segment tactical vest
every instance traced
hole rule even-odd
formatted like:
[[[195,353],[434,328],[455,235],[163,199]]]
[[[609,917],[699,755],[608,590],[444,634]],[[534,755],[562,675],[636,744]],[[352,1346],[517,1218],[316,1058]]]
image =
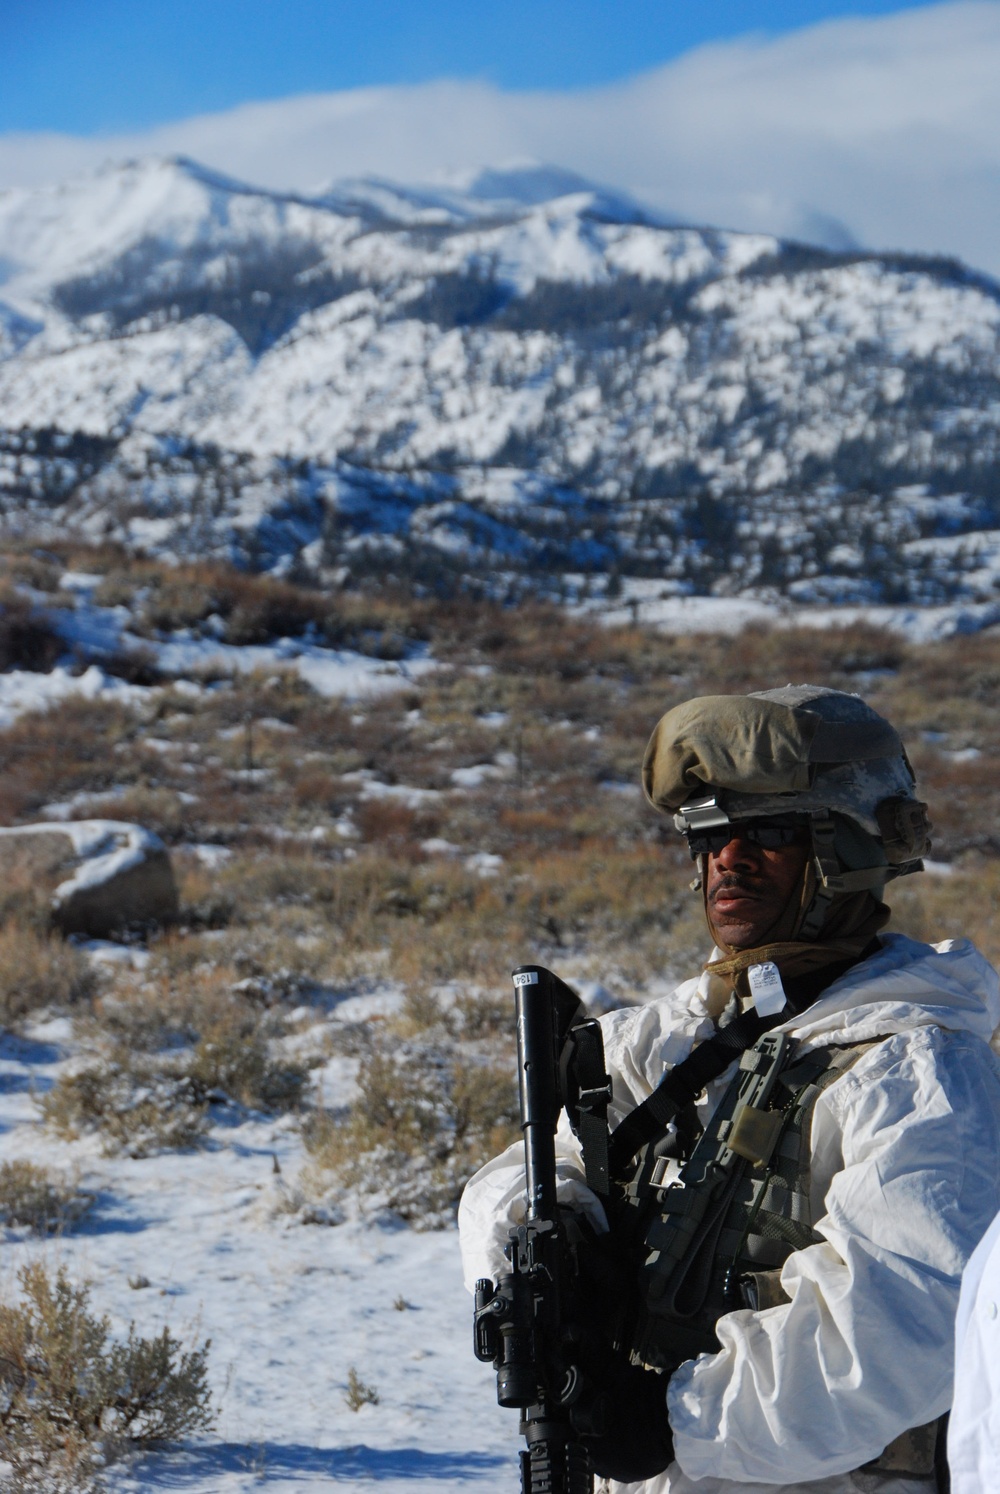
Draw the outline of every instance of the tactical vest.
[[[796,1058],[789,1035],[770,1032],[742,1055],[738,1071],[677,1177],[666,1177],[678,1150],[675,1133],[649,1144],[639,1153],[632,1177],[622,1190],[617,1223],[631,1243],[639,1281],[638,1296],[621,1327],[618,1346],[629,1351],[632,1361],[671,1372],[680,1362],[721,1348],[714,1326],[722,1315],[740,1308],[760,1310],[789,1301],[780,1284],[781,1268],[792,1253],[823,1240],[814,1228],[810,1201],[813,1110],[821,1094],[875,1044],[820,1048]],[[875,1479],[888,1474],[933,1478],[937,1423],[905,1433],[866,1469]]]

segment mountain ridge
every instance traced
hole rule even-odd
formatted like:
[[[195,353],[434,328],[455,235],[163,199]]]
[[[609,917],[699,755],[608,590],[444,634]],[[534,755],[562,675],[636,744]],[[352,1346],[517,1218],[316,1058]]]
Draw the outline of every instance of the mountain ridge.
[[[356,576],[389,569],[451,584],[566,590],[566,574],[660,576],[668,589],[825,602],[990,600],[996,593],[1000,520],[1000,285],[950,258],[825,250],[764,235],[653,222],[640,206],[557,168],[525,163],[479,172],[463,184],[414,189],[375,179],[343,183],[318,197],[260,191],[180,157],[133,162],[60,187],[0,193],[0,505],[7,525],[69,523],[188,554],[192,540],[252,565],[304,565]],[[99,465],[65,454],[99,442]]]

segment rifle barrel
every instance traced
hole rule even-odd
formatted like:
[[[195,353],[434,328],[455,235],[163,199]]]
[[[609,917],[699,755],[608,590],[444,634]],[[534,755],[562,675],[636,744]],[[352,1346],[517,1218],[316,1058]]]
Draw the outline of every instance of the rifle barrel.
[[[548,986],[548,972],[538,966],[521,966],[514,972],[517,1027],[521,1127],[525,1140],[527,1199],[527,1219],[554,1219],[556,1215],[555,1156],[554,1141],[561,1105],[558,1081],[553,1005]]]

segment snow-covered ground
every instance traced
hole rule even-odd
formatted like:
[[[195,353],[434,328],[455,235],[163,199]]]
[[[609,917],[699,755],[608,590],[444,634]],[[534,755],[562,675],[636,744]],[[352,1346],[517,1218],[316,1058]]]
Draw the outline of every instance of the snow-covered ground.
[[[30,711],[54,707],[72,695],[139,705],[152,694],[149,686],[135,685],[106,672],[99,660],[119,654],[140,653],[190,693],[202,690],[205,677],[231,676],[259,671],[291,671],[321,696],[359,701],[408,686],[439,665],[422,646],[412,647],[405,659],[387,661],[347,649],[328,648],[304,638],[282,638],[268,644],[236,646],[214,637],[178,633],[154,639],[136,635],[128,608],[98,606],[92,597],[102,577],[72,570],[62,576],[62,605],[49,611],[45,595],[35,597],[69,650],[95,660],[83,668],[63,661],[47,673],[12,668],[0,674],[0,730]],[[592,616],[608,627],[640,624],[668,635],[717,632],[736,634],[749,625],[838,627],[860,622],[897,632],[916,644],[979,630],[1000,623],[1000,602],[958,603],[933,607],[899,606],[819,606],[735,596],[679,596],[661,581],[624,578],[613,601],[599,593],[568,604],[569,612]],[[567,575],[568,594],[579,595],[584,577]]]
[[[736,635],[749,625],[829,628],[861,623],[895,632],[915,643],[928,643],[957,634],[974,633],[1000,622],[1000,600],[924,607],[863,605],[815,606],[761,600],[743,596],[679,596],[666,593],[661,581],[630,578],[622,581],[620,595],[611,603],[597,597],[570,607],[576,613],[596,616],[609,628],[637,624],[669,634],[723,633]]]
[[[472,1356],[470,1300],[462,1287],[456,1231],[418,1233],[391,1223],[304,1224],[281,1208],[304,1157],[293,1124],[252,1115],[220,1116],[202,1150],[137,1159],[102,1157],[96,1138],[59,1142],[40,1126],[34,1095],[46,1092],[73,1047],[68,1022],[54,1019],[0,1040],[0,1156],[78,1172],[81,1186],[98,1194],[95,1207],[71,1233],[46,1241],[7,1229],[3,1287],[10,1294],[18,1267],[37,1258],[92,1286],[94,1308],[109,1313],[118,1332],[131,1321],[147,1336],[167,1327],[188,1345],[212,1339],[208,1365],[218,1420],[214,1432],[173,1451],[114,1466],[108,1483],[116,1494],[149,1489],[219,1494],[265,1487],[278,1491],[320,1490],[348,1482],[372,1482],[389,1493],[517,1488],[517,1417],[496,1406],[492,1372]],[[380,1402],[351,1412],[344,1398],[349,1367],[378,1392]],[[352,1020],[385,1007],[377,994],[350,1002]],[[323,1076],[328,1101],[336,1103],[334,1065]]]
[[[355,1218],[337,1226],[308,1222],[284,1207],[305,1155],[295,1123],[229,1108],[218,1111],[203,1148],[140,1159],[104,1156],[97,1136],[66,1142],[43,1127],[37,1101],[80,1053],[69,1019],[53,1018],[0,1037],[0,1161],[28,1159],[96,1194],[96,1203],[80,1224],[56,1239],[38,1239],[24,1230],[4,1229],[3,1298],[14,1298],[18,1267],[37,1258],[92,1286],[93,1304],[122,1333],[131,1321],[147,1336],[166,1326],[189,1345],[212,1339],[209,1365],[217,1420],[214,1432],[168,1454],[158,1453],[115,1466],[107,1478],[112,1492],[171,1488],[201,1494],[269,1487],[279,1490],[321,1489],[348,1482],[373,1481],[388,1491],[516,1487],[517,1419],[496,1406],[492,1375],[472,1357],[470,1302],[462,1286],[455,1230],[418,1233],[397,1222]],[[406,684],[436,664],[420,654],[397,664],[296,639],[241,649],[207,637],[138,638],[125,607],[99,608],[91,596],[101,577],[73,571],[63,577],[61,605],[50,612],[68,646],[110,655],[140,647],[189,692],[201,693],[205,675],[291,670],[320,695],[362,700]],[[16,669],[0,675],[0,729],[31,709],[56,708],[72,694],[144,706],[156,688],[127,684],[93,663],[78,673],[64,662],[47,674]],[[390,990],[345,999],[319,1025],[379,1017],[399,1001]],[[94,941],[88,951],[96,967],[143,970],[149,957],[141,948]],[[350,1099],[354,1063],[337,1058],[322,1069],[323,1100],[333,1107]],[[350,1367],[378,1392],[379,1402],[352,1412],[343,1399]],[[95,824],[68,819],[83,807],[79,797],[41,810],[78,839]],[[211,845],[192,847],[206,866],[222,865],[231,852]],[[483,856],[482,874],[493,872],[500,858]],[[365,775],[363,790],[392,792]]]

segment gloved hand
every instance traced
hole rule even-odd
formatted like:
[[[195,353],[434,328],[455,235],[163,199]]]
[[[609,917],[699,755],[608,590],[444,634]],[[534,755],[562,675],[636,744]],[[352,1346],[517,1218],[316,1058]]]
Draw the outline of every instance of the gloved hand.
[[[667,1375],[631,1365],[619,1354],[609,1352],[601,1366],[599,1386],[574,1406],[571,1415],[580,1440],[588,1450],[596,1473],[600,1476],[628,1483],[650,1478],[666,1469],[673,1460],[673,1445],[666,1407]]]

